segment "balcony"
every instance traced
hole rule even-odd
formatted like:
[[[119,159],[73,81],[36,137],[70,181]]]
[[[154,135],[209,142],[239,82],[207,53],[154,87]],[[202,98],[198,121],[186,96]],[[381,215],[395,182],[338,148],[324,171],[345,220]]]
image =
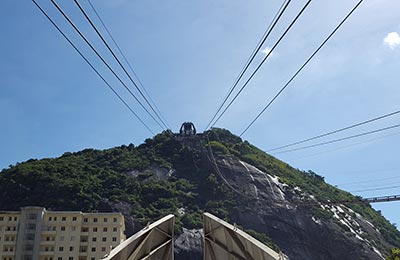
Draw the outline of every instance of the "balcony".
[[[39,255],[44,256],[50,255],[54,255],[55,252],[54,251],[50,251],[40,250]]]
[[[16,245],[17,242],[15,240],[13,241],[9,240],[9,241],[4,240],[3,243],[3,245]]]
[[[46,229],[41,231],[42,235],[56,235],[56,230],[48,230]]]
[[[17,234],[17,230],[6,230],[5,229],[4,234],[15,234],[16,235]]]
[[[40,245],[54,245],[56,241],[53,240],[53,241],[42,240],[40,243]]]
[[[17,253],[14,251],[3,251],[2,254],[2,256],[13,256]]]

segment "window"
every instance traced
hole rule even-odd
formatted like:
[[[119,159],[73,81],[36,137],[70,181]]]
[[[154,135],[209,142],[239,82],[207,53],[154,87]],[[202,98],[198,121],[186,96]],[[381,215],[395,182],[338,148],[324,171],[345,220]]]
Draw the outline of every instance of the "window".
[[[29,241],[33,241],[35,238],[35,234],[32,233],[28,233],[25,235],[25,239]]]
[[[73,260],[73,257],[69,257],[69,260]]]
[[[50,237],[46,237],[46,241],[50,241]]]
[[[0,221],[4,221],[4,217],[0,217]]]
[[[30,230],[35,230],[36,228],[36,224],[29,223],[27,226],[27,229]]]
[[[92,252],[96,252],[96,248],[94,247],[92,247],[91,250]]]
[[[84,218],[84,222],[88,222],[88,218]]]
[[[106,242],[107,238],[106,240],[106,237],[103,237],[102,240],[102,242]]]
[[[73,217],[72,220],[73,221],[77,221],[77,217]]]
[[[75,241],[76,236],[75,238],[75,236],[71,236],[71,241]]]
[[[106,250],[106,247],[102,247],[101,250],[103,252],[107,251]]]
[[[63,260],[62,257],[58,257],[57,260]]]
[[[33,245],[31,244],[25,244],[24,247],[24,251],[33,251]]]
[[[71,229],[71,231],[76,231],[76,226],[72,226]]]
[[[104,227],[103,230],[103,232],[107,232],[107,227]]]
[[[14,217],[14,221],[17,221],[17,217]]]
[[[113,237],[112,240],[114,242],[118,241],[117,240],[117,237]]]
[[[70,252],[74,250],[74,247],[71,246],[69,249]]]
[[[104,222],[108,222],[108,219],[106,218],[104,218]]]
[[[113,227],[113,232],[117,232],[117,227]]]
[[[62,219],[62,221],[66,221],[66,217],[62,217],[61,221]]]
[[[89,232],[89,228],[87,227],[82,227],[81,230],[81,232]]]
[[[98,219],[96,218],[93,219],[94,222],[98,222]]]
[[[64,241],[65,237],[64,239],[64,236],[61,236],[60,239],[60,241]]]
[[[91,260],[95,260],[94,256],[93,258],[92,256]]]
[[[50,217],[49,216],[48,221],[52,221],[52,217]]]
[[[95,238],[94,236],[92,239],[93,242],[96,242],[97,240],[96,236]]]
[[[10,221],[12,221],[12,217],[11,216],[7,219]]]
[[[54,217],[54,221],[57,221],[57,217]]]
[[[94,227],[93,230],[93,232],[97,232],[97,227]]]
[[[59,247],[59,251],[61,252],[65,250],[64,249],[63,247]]]
[[[117,222],[117,218],[115,216],[113,219],[114,224],[115,223]]]
[[[65,226],[63,226],[59,229],[61,229],[61,231],[65,231]]]
[[[37,218],[37,214],[33,213],[29,213],[31,214],[28,214],[28,219],[33,220],[35,220]]]

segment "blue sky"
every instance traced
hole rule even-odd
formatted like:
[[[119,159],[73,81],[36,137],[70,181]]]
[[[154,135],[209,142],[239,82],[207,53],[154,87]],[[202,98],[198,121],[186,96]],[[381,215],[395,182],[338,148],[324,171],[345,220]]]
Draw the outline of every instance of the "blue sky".
[[[32,158],[55,157],[67,151],[75,151],[90,147],[101,149],[129,143],[139,144],[150,135],[116,98],[38,11],[31,1],[2,0],[0,6],[1,59],[0,64],[0,120],[1,124],[0,147],[0,168]],[[175,0],[158,1],[97,0],[93,2],[125,52],[143,83],[173,129],[177,131],[183,121],[193,121],[200,130],[204,129],[280,5],[281,1],[196,0],[190,1]],[[243,137],[264,150],[309,137],[394,111],[399,109],[400,23],[398,16],[400,2],[391,0],[366,0],[357,11],[273,105]],[[264,105],[281,87],[354,5],[358,1],[340,0],[334,1],[322,0],[313,2],[238,99],[217,125],[239,134]],[[341,185],[349,191],[400,185],[398,151],[400,129],[335,144],[276,156],[297,168],[314,171],[324,176],[329,183]],[[108,79],[155,131],[160,131],[126,93],[65,23],[47,0],[38,0],[100,69]],[[60,4],[104,54],[105,49],[86,23],[72,1],[58,0]],[[294,1],[263,49],[270,48],[305,1]],[[333,136],[338,138],[399,123],[400,115]],[[395,202],[375,205],[391,222],[400,224],[400,204]],[[365,197],[400,194],[398,189],[354,192]],[[363,180],[360,184],[346,184]],[[86,0],[81,3],[87,8]]]

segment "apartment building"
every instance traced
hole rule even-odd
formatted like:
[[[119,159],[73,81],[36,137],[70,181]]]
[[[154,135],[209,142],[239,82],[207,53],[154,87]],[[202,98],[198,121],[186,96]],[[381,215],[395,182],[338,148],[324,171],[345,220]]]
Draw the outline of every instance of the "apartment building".
[[[100,259],[106,255],[114,248],[126,239],[124,218],[122,214],[118,213],[92,213],[53,211],[48,211],[44,208],[40,207],[23,207],[21,211],[7,212],[0,212],[0,260],[96,260]]]

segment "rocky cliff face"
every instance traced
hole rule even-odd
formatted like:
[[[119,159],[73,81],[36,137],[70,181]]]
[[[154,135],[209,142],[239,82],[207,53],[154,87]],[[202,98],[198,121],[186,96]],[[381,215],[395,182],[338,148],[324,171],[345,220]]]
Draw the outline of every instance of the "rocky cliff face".
[[[382,259],[382,253],[373,245],[378,241],[382,241],[382,237],[374,226],[360,215],[344,205],[325,205],[319,202],[313,195],[303,191],[298,187],[293,188],[286,184],[279,181],[278,177],[264,172],[249,164],[235,159],[223,159],[218,161],[222,175],[232,188],[245,194],[255,201],[253,211],[240,211],[232,218],[236,223],[261,233],[266,233],[290,259],[367,259]],[[315,206],[332,213],[333,218],[326,220],[314,215],[308,205],[303,201],[314,202]]]
[[[368,205],[348,203],[343,201],[357,201],[357,198],[324,182],[323,178],[313,172],[299,171],[261,151],[225,130],[215,129],[200,137],[181,139],[166,131],[138,146],[123,146],[102,151],[92,150],[65,154],[60,158],[29,161],[4,170],[0,174],[0,210],[14,210],[26,205],[39,205],[56,210],[119,211],[125,215],[128,236],[139,230],[149,221],[153,221],[169,213],[176,214],[177,233],[175,243],[176,260],[188,259],[193,260],[202,259],[202,227],[201,214],[206,211],[237,225],[261,241],[286,255],[288,259],[303,260],[343,260],[381,260],[391,247],[400,246],[400,232]]]

